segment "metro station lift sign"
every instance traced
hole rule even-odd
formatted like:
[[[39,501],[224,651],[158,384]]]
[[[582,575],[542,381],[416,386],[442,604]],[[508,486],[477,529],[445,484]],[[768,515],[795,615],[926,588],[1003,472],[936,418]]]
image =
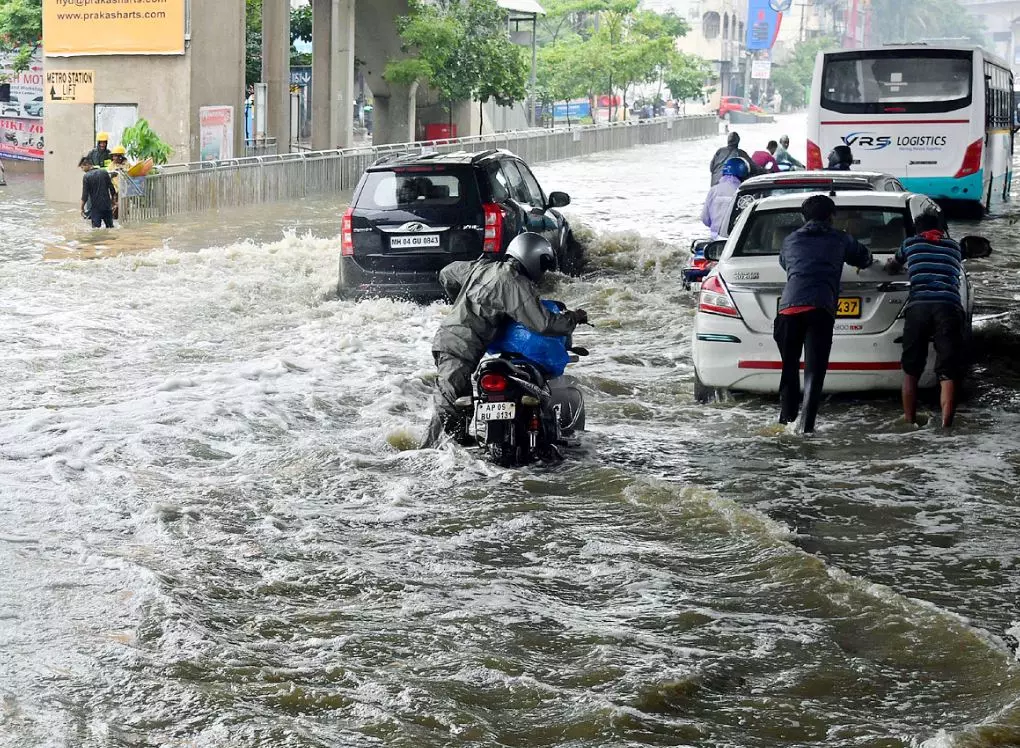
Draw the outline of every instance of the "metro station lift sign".
[[[67,70],[52,70],[45,73],[44,92],[46,104],[55,103],[93,104],[95,100],[95,71]]]

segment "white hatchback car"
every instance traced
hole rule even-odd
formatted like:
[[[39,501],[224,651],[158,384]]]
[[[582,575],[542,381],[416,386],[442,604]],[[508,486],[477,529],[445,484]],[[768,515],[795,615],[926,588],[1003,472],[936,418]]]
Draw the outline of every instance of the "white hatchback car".
[[[693,358],[695,369],[695,398],[706,401],[717,389],[778,393],[782,364],[772,330],[787,275],[778,262],[784,239],[804,224],[800,209],[808,194],[770,197],[753,204],[744,211],[728,239],[713,243],[705,250],[710,257],[718,254],[718,265],[702,285],[693,334]],[[860,271],[848,266],[844,268],[832,349],[825,385],[826,393],[899,389],[902,379],[900,364],[903,329],[902,314],[910,289],[906,274],[892,276],[883,267],[913,232],[914,218],[924,212],[942,213],[936,203],[926,196],[910,193],[857,191],[829,193],[838,207],[833,225],[852,234],[870,249],[876,261],[870,268]],[[969,236],[961,242],[967,258],[985,257],[992,251],[986,239]],[[974,304],[969,281],[965,276],[961,288],[969,325]],[[924,385],[930,383],[932,356]]]

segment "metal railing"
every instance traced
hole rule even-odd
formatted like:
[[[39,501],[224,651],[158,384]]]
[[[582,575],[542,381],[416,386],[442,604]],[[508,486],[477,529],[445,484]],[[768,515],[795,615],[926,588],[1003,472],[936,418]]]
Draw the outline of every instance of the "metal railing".
[[[467,137],[443,141],[430,141],[348,149],[250,157],[221,161],[167,165],[145,178],[144,195],[128,195],[122,190],[119,216],[122,222],[137,222],[203,211],[299,199],[315,195],[336,194],[354,188],[366,168],[384,155],[426,148],[442,153],[461,151],[476,152],[500,148],[512,151],[528,162],[537,163],[581,157],[600,152],[650,144],[707,137],[718,134],[718,121],[714,115],[674,118],[662,118],[568,128],[536,129]]]

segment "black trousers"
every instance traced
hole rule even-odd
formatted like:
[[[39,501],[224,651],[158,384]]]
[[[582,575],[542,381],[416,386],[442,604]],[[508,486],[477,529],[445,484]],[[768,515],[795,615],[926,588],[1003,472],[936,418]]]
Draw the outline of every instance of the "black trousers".
[[[780,423],[791,423],[797,419],[799,411],[803,409],[803,430],[807,433],[813,431],[820,401],[831,350],[835,317],[826,311],[817,309],[792,315],[777,315],[774,326],[774,337],[779,348],[783,364],[780,388],[781,406]],[[805,385],[802,402],[800,387],[800,366],[802,354],[804,359],[804,379]]]
[[[97,211],[94,208],[89,214],[93,228],[99,228],[104,225],[108,228],[114,228],[113,217],[113,210]]]

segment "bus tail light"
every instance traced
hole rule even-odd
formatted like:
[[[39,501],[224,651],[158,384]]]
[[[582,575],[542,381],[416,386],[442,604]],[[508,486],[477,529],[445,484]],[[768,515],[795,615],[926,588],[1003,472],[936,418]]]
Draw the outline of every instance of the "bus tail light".
[[[821,150],[819,146],[809,139],[807,142],[807,169],[812,170],[819,170],[823,169],[823,166]]]
[[[982,167],[983,145],[983,139],[979,139],[973,143],[967,148],[961,168],[955,175],[956,179],[972,175],[978,173]]]

